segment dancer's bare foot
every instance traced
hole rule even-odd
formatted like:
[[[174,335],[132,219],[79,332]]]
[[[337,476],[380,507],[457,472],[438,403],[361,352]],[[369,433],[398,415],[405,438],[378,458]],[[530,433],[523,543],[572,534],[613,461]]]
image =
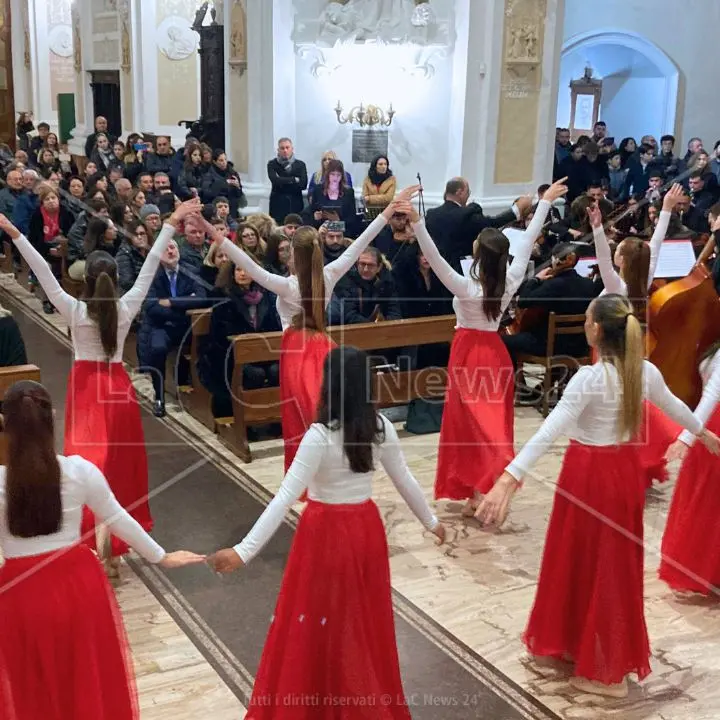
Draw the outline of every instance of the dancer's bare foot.
[[[462,509],[461,514],[463,517],[470,518],[474,516],[477,509],[479,505],[478,501],[473,498],[468,500],[466,504]]]
[[[118,579],[120,576],[119,558],[111,558],[103,562],[104,571],[109,579]],[[118,561],[117,563],[114,561]]]
[[[606,685],[598,682],[579,677],[573,677],[569,679],[569,684],[574,688],[582,692],[615,698],[624,698],[628,696],[628,684],[626,679],[619,683]]]

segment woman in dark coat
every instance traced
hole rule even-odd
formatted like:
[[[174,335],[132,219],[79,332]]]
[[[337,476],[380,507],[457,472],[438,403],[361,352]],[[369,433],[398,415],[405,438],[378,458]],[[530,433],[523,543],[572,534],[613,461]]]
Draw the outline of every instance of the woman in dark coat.
[[[230,214],[233,219],[237,218],[239,209],[245,205],[245,199],[239,174],[234,169],[232,163],[228,161],[224,150],[216,149],[213,153],[213,161],[212,165],[202,180],[201,197],[204,204],[211,204],[218,196],[227,197],[230,205]]]
[[[307,224],[319,228],[327,220],[336,220],[345,222],[345,236],[352,238],[357,237],[357,213],[354,190],[346,185],[344,165],[340,160],[330,160],[327,167],[327,171],[322,185],[316,187],[310,200],[310,204],[303,213],[303,218]]]

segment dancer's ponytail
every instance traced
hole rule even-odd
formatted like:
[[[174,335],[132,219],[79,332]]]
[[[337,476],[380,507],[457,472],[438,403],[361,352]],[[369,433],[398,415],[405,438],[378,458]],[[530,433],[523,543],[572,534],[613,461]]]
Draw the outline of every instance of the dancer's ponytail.
[[[622,404],[618,420],[621,437],[633,437],[639,429],[642,416],[644,345],[642,327],[629,300],[621,295],[609,294],[598,298],[593,303],[592,310],[593,320],[602,328],[602,337],[600,347],[602,356],[616,367],[622,386]]]
[[[304,226],[297,230],[292,241],[294,266],[301,296],[302,312],[293,318],[293,328],[298,329],[307,329],[319,331],[324,331],[326,326],[325,315],[325,301],[324,258],[317,231],[313,227]]]
[[[111,362],[117,350],[118,315],[116,282],[117,278],[117,267],[114,259],[107,253],[99,251],[91,253],[86,262],[85,297],[89,317],[96,322],[107,361]]]

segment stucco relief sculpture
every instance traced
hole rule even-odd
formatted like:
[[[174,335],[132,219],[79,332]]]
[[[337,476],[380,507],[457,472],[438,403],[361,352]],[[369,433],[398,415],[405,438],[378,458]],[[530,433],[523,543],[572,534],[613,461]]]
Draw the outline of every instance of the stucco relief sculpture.
[[[506,35],[504,65],[508,79],[504,83],[504,92],[506,97],[517,98],[525,97],[537,89],[542,59],[543,25],[546,7],[544,0],[509,0],[506,11],[505,31]]]
[[[235,0],[231,12],[230,51],[229,66],[242,76],[247,68],[247,29],[246,14],[242,0]]]
[[[48,36],[48,45],[51,52],[60,57],[66,58],[73,56],[73,30],[71,26],[67,25],[56,25],[50,29]]]
[[[159,49],[167,58],[173,61],[183,60],[193,54],[197,49],[199,38],[198,34],[192,30],[189,21],[179,16],[169,16],[157,28],[156,40]]]

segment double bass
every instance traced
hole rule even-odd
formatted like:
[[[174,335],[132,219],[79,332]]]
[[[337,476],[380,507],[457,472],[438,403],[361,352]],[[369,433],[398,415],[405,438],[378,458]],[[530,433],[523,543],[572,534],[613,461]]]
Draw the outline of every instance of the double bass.
[[[698,262],[688,276],[666,284],[653,292],[648,301],[647,358],[659,369],[672,392],[692,408],[696,407],[702,394],[702,382],[698,367],[700,358],[710,345],[720,339],[720,301],[710,272],[704,262]]]

